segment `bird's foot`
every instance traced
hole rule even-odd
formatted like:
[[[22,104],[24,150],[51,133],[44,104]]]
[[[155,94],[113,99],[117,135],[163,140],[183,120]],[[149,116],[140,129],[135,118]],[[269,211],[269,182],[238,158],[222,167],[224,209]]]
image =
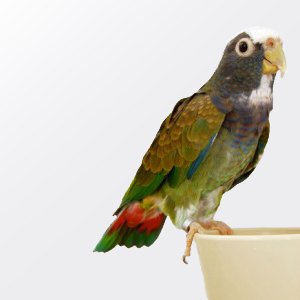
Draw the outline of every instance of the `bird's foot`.
[[[185,251],[183,257],[183,262],[187,264],[187,262],[186,258],[190,256],[191,252],[191,248],[195,233],[205,233],[205,231],[217,231],[222,235],[229,235],[234,234],[232,230],[228,225],[223,222],[211,220],[209,221],[192,222],[189,226],[187,230],[186,242],[186,246]]]
[[[233,234],[233,230],[225,223],[220,221],[209,220],[211,221],[207,221],[199,222],[205,230],[212,231],[216,230],[217,231],[222,235],[231,235]]]

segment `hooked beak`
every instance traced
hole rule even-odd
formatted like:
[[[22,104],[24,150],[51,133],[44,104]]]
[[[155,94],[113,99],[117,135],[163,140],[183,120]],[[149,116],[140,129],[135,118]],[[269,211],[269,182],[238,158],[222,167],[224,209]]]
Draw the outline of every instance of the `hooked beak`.
[[[265,50],[264,54],[263,67],[263,73],[266,74],[276,74],[279,69],[281,73],[282,78],[286,70],[286,61],[284,53],[282,48],[282,44],[280,40],[278,39],[276,40],[271,38],[269,39],[268,39],[264,45]]]

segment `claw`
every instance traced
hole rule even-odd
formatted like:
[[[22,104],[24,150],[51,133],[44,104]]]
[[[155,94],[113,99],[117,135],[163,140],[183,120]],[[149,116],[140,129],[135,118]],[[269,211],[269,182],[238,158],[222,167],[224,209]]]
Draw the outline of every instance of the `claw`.
[[[185,264],[188,264],[187,257],[186,255],[183,255],[182,259]]]

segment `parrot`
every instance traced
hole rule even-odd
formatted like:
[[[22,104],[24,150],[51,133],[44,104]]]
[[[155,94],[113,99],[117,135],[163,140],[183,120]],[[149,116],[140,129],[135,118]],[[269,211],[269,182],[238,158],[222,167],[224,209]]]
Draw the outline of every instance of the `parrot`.
[[[286,61],[281,37],[274,30],[261,27],[252,27],[235,36],[226,46],[219,65],[209,80],[196,92],[189,97],[181,99],[163,122],[150,147],[144,156],[134,178],[115,213],[116,218],[106,231],[97,245],[94,252],[108,252],[117,245],[129,247],[151,246],[158,237],[168,216],[176,228],[186,231],[186,242],[183,261],[187,263],[186,258],[190,255],[194,235],[209,230],[217,230],[220,234],[229,235],[233,233],[232,229],[224,222],[214,220],[214,216],[219,206],[223,194],[248,178],[255,169],[262,156],[269,137],[270,126],[269,121],[269,114],[273,108],[273,85],[278,70],[283,75],[286,70]]]

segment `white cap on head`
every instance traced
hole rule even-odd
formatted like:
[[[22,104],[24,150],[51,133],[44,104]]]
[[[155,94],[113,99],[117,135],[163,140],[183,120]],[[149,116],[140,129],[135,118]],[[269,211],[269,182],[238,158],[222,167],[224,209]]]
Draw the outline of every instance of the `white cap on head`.
[[[275,31],[271,29],[262,27],[251,27],[244,31],[250,36],[251,40],[252,38],[253,43],[261,43],[265,42],[268,38],[272,37],[272,38],[276,39],[280,38],[279,34]]]

